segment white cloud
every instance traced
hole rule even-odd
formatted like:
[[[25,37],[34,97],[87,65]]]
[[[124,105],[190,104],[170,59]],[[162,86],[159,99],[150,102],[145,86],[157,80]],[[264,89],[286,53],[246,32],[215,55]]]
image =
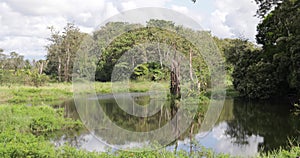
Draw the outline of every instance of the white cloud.
[[[172,4],[171,9],[179,12],[184,14],[188,15],[189,11],[187,7],[181,6],[173,5]]]
[[[114,5],[121,11],[129,10],[132,9],[144,7],[164,7],[166,4],[171,2],[172,0],[141,0],[114,0]]]
[[[208,20],[210,21],[209,27],[216,36],[223,37],[241,37],[249,39],[252,41],[255,41],[256,27],[259,21],[259,19],[255,17],[254,16],[256,12],[257,6],[255,3],[248,0],[241,0],[237,2],[236,0],[215,0],[214,2],[215,6],[215,10],[211,15]]]
[[[121,3],[122,9],[123,10],[129,10],[137,8],[136,3],[132,1],[126,1],[128,2],[123,2]]]
[[[44,47],[47,43],[47,39],[50,35],[50,31],[46,29],[49,26],[53,26],[59,30],[63,29],[67,22],[72,22],[85,32],[90,32],[95,28],[103,21],[112,16],[117,14],[121,11],[143,7],[163,7],[169,0],[155,0],[151,1],[129,0],[117,0],[113,1],[107,0],[88,0],[84,1],[72,0],[46,0],[42,1],[38,0],[29,0],[25,1],[11,0],[2,0],[0,3],[0,48],[3,48],[7,52],[16,51],[27,56],[34,56],[35,53],[38,57],[46,54]]]
[[[169,5],[169,8],[189,16],[204,25],[206,29],[212,30],[213,34],[222,37],[230,37],[244,35],[245,37],[254,39],[257,20],[252,16],[255,14],[256,8],[255,4],[251,4],[249,0],[241,0],[237,2],[234,0],[214,0],[215,10],[209,16],[205,16],[198,11],[197,10],[197,5],[192,9],[187,6],[175,4],[173,0],[153,0],[149,1],[133,0],[88,0],[84,1],[72,0],[46,0],[42,1],[38,0],[29,0],[25,1],[13,0],[2,0],[0,3],[0,48],[4,49],[8,52],[13,51],[17,51],[26,55],[30,56],[46,54],[44,47],[51,32],[46,28],[49,26],[53,26],[59,30],[63,29],[67,22],[72,22],[85,32],[90,32],[95,28],[103,21],[114,15],[127,10],[144,7],[156,7],[165,8]]]
[[[10,36],[12,37],[7,37],[3,40],[0,40],[0,44],[1,48],[6,48],[6,53],[12,52],[14,51],[19,53],[27,57],[32,57],[43,58],[45,54],[45,47],[43,47],[47,41],[46,39],[36,37],[16,36]]]
[[[205,136],[206,137],[201,137],[201,133],[197,134],[196,136],[196,140],[200,141],[198,142],[200,143],[206,147],[211,148],[216,152],[221,153],[227,153],[234,156],[239,156],[252,157],[256,155],[258,153],[259,149],[259,144],[263,143],[264,142],[264,138],[258,135],[254,135],[248,136],[244,139],[249,143],[242,145],[234,143],[235,139],[237,139],[228,135],[227,135],[225,131],[229,128],[227,123],[226,122],[222,122],[214,127],[213,127],[212,131]]]
[[[200,14],[192,10],[190,10],[186,7],[185,6],[171,5],[171,10],[173,10],[182,14],[183,14],[190,19],[196,22],[202,27],[201,24],[203,21],[203,15]],[[203,28],[196,27],[198,28],[196,29],[200,29],[202,30]],[[187,24],[180,24],[186,26],[187,28]],[[184,22],[186,21],[181,19],[183,23]],[[177,18],[179,17],[174,17]]]
[[[211,32],[215,35],[219,37],[232,37],[235,35],[231,32],[231,28],[223,23],[225,23],[225,18],[227,14],[219,11],[220,10],[217,10],[212,13],[210,18],[209,21],[209,29],[213,31]]]
[[[84,2],[75,0],[70,1],[68,0],[47,0],[43,1],[35,0],[22,1],[12,0],[9,1],[5,0],[0,2],[0,48],[3,48],[7,52],[16,51],[19,53],[24,54],[28,57],[34,57],[35,54],[40,57],[46,54],[44,47],[47,43],[47,39],[50,35],[50,31],[46,28],[49,26],[53,26],[59,30],[63,29],[67,22],[74,22],[81,30],[90,32],[100,24],[100,22],[120,12],[118,10],[111,2],[106,2],[106,0],[89,0]]]

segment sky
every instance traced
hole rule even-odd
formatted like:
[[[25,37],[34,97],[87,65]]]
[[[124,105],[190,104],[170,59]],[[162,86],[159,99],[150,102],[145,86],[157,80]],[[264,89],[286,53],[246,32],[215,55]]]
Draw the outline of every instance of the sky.
[[[83,0],[28,0],[24,1],[14,0],[0,0],[0,47],[7,53],[14,51],[24,56],[28,59],[44,59],[47,52],[45,48],[49,43],[50,31],[47,27],[52,26],[61,31],[68,22],[74,23],[83,32],[90,33],[102,22],[113,16],[125,11],[145,7],[156,7],[172,9],[190,17],[199,23],[203,29],[211,31],[213,35],[222,38],[246,38],[255,43],[256,27],[260,20],[254,16],[258,7],[253,0],[197,0],[196,4],[189,0]]]

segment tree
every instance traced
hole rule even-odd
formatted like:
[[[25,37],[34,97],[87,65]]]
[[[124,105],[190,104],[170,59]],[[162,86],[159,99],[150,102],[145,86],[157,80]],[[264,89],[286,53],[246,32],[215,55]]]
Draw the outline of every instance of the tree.
[[[63,32],[61,33],[57,31],[52,27],[49,27],[49,28],[51,32],[51,36],[48,40],[52,43],[46,47],[48,52],[47,55],[47,60],[49,61],[47,69],[47,74],[57,77],[58,81],[62,81],[69,82],[71,79],[73,64],[76,54],[83,39],[88,34],[81,33],[79,29],[74,24],[68,23]]]
[[[242,96],[259,99],[267,99],[273,96],[292,94],[300,94],[300,45],[299,47],[300,32],[298,28],[300,24],[300,17],[298,16],[300,13],[300,0],[286,0],[275,8],[271,13],[267,15],[263,21],[257,26],[258,33],[256,37],[258,43],[263,45],[261,50],[257,50],[253,51],[244,49],[246,45],[242,44],[243,47],[235,45],[227,49],[230,55],[226,58],[234,65],[234,70],[233,75],[235,88],[240,92]]]
[[[133,69],[138,66],[136,69],[135,76],[146,75],[150,73],[143,73],[145,69],[141,67],[146,66],[148,70],[153,72],[154,75],[150,78],[156,79],[160,72],[163,72],[158,70],[164,67],[163,60],[162,59],[170,61],[171,90],[177,98],[180,97],[180,87],[179,78],[189,78],[189,80],[193,80],[193,76],[198,75],[199,79],[204,79],[200,81],[205,83],[208,79],[207,75],[208,71],[207,66],[201,57],[199,50],[196,49],[194,45],[180,35],[180,34],[184,34],[192,36],[191,38],[202,40],[203,32],[198,32],[179,26],[175,26],[173,22],[161,20],[153,20],[148,21],[146,27],[138,28],[133,26],[142,26],[137,24],[120,23],[120,22],[108,24],[95,33],[94,37],[98,37],[98,34],[102,34],[108,30],[110,30],[117,35],[119,34],[115,32],[123,33],[114,39],[113,39],[107,47],[102,47],[102,53],[98,65],[96,75],[96,80],[103,81],[110,81],[112,75],[113,69],[123,54],[129,51],[136,54],[128,57],[129,64],[120,63],[116,66],[124,68],[129,66]],[[178,52],[180,52],[186,55],[190,60],[190,65],[188,65],[189,76],[180,76],[181,70],[178,68],[183,65],[181,57]],[[154,66],[147,61],[152,58],[160,59],[159,60],[160,67],[156,67],[157,71],[151,70],[150,66]],[[96,39],[96,43],[102,44],[106,42],[102,36],[102,40]],[[196,74],[191,73],[191,65],[195,68]],[[140,61],[147,63],[147,65],[139,66]],[[133,29],[129,29],[128,26],[132,26]],[[172,56],[170,52],[174,52]],[[116,29],[115,26],[119,26]]]
[[[20,55],[19,54],[15,52],[11,52],[9,56],[8,63],[9,61],[9,68],[14,70],[14,73],[16,73],[19,68],[23,68],[25,64],[24,60],[24,56]]]
[[[255,0],[255,1],[257,4],[259,8],[257,11],[257,16],[262,18],[266,16],[274,6],[276,6],[282,3],[285,0]]]
[[[253,99],[256,98],[262,99],[266,99],[270,97],[275,94],[276,88],[277,83],[274,77],[274,65],[268,62],[261,58],[262,51],[254,47],[254,45],[249,42],[242,40],[238,40],[230,41],[231,45],[226,48],[224,52],[226,59],[228,63],[233,65],[233,69],[234,69],[232,73],[233,81],[234,88],[239,92],[241,96]]]
[[[212,37],[209,31],[197,31],[181,26],[176,26],[172,21],[156,20],[153,19],[146,22],[146,27],[139,24],[133,24],[118,22],[109,23],[102,27],[97,31],[93,35],[95,42],[99,44],[97,49],[101,51],[101,56],[97,65],[96,78],[97,81],[111,81],[112,72],[118,61],[124,53],[129,51],[136,54],[128,56],[130,64],[119,63],[118,67],[122,67],[122,70],[135,69],[133,68],[139,66],[139,61],[142,61],[146,63],[155,56],[159,61],[160,66],[155,69],[151,69],[149,63],[142,66],[147,66],[148,73],[139,73],[143,72],[140,67],[134,70],[138,71],[132,75],[132,79],[142,78],[150,80],[169,79],[171,78],[171,73],[173,70],[172,78],[174,82],[170,83],[173,91],[178,94],[180,87],[174,86],[180,84],[176,78],[180,78],[180,73],[184,73],[189,75],[184,75],[185,81],[192,83],[188,89],[183,89],[191,92],[197,90],[204,90],[212,85],[211,84],[221,76],[213,77],[214,81],[212,82],[210,77],[211,73],[203,59],[203,57],[200,52],[190,41],[200,41],[202,52],[211,52],[216,46],[211,45],[212,39],[211,40],[207,37]],[[169,55],[176,51],[175,50],[185,55],[188,61],[183,63],[183,59],[170,60],[179,55]],[[189,64],[183,70],[177,71],[179,67],[187,63]],[[213,60],[217,56],[211,55],[209,60],[216,62],[220,60],[220,59]],[[174,61],[172,64],[168,65],[167,61]],[[167,66],[170,66],[170,71],[168,71]],[[114,36],[107,37],[112,34]],[[196,93],[188,93],[192,95]]]
[[[61,53],[62,38],[59,32],[54,29],[54,27],[49,27],[48,30],[49,28],[51,32],[51,36],[48,40],[52,43],[48,46],[46,46],[48,52],[47,55],[47,59],[49,62],[46,72],[49,76],[50,75],[57,77],[58,81],[62,81],[62,56],[60,55]]]
[[[279,89],[287,93],[295,91],[299,93],[300,76],[299,68],[300,66],[299,59],[300,61],[300,49],[299,45],[300,33],[299,29],[300,21],[300,17],[298,16],[300,13],[300,0],[286,0],[267,16],[262,23],[258,25],[257,42],[263,45],[264,53],[262,57],[273,64],[276,68],[276,78],[278,79]]]
[[[93,40],[96,42],[95,53],[100,54],[99,58],[99,62],[97,64],[96,76],[96,80],[101,81],[110,81],[111,73],[113,70],[113,66],[116,62],[119,57],[116,55],[119,53],[128,51],[133,44],[133,40],[132,39],[134,35],[129,34],[125,34],[122,39],[118,38],[120,40],[118,40],[112,44],[114,44],[113,48],[112,46],[107,46],[113,41],[117,39],[115,38],[125,33],[126,33],[131,30],[135,30],[133,29],[138,28],[142,25],[138,24],[132,24],[121,22],[110,22],[93,33]]]
[[[7,63],[7,55],[1,52],[3,52],[3,49],[0,49],[0,69],[2,69],[2,70],[6,67]]]

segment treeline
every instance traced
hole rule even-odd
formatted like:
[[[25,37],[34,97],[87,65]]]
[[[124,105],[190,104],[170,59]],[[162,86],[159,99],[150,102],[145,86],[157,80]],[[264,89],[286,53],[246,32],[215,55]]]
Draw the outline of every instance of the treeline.
[[[46,47],[47,51],[46,60],[41,60],[37,62],[31,62],[24,60],[22,56],[12,57],[9,60],[19,61],[21,63],[14,62],[18,67],[2,67],[2,72],[12,72],[9,78],[1,81],[5,82],[18,81],[16,83],[40,85],[50,80],[58,82],[70,82],[72,79],[74,63],[75,62],[77,53],[83,41],[90,40],[89,49],[97,57],[92,64],[96,67],[96,71],[95,76],[89,76],[97,81],[111,81],[112,73],[115,67],[124,72],[131,71],[130,79],[135,80],[147,80],[153,81],[170,80],[171,76],[170,63],[165,62],[169,60],[171,52],[177,51],[183,54],[186,58],[188,65],[186,70],[190,80],[198,79],[201,88],[206,88],[210,86],[210,72],[201,54],[200,50],[188,40],[186,38],[196,41],[206,41],[213,39],[220,51],[223,58],[225,53],[229,48],[233,48],[235,42],[240,41],[237,39],[221,39],[214,37],[208,31],[198,31],[178,25],[171,21],[157,20],[152,19],[147,22],[145,26],[141,24],[133,24],[122,22],[114,22],[108,23],[90,35],[82,32],[73,24],[67,24],[63,31],[58,31],[53,27],[48,27],[52,35],[47,39],[51,42]],[[121,62],[117,61],[127,52],[130,52],[133,57],[129,62]],[[203,42],[203,48],[206,51],[213,51],[212,47],[205,46],[205,42]],[[233,69],[231,65],[226,66],[227,71],[230,75]],[[255,49],[254,45],[246,41],[244,43]],[[2,61],[8,61],[8,57],[4,57]],[[15,75],[15,71],[19,71],[19,75]],[[31,77],[25,81],[26,75]],[[11,80],[12,77],[16,77],[16,79]],[[182,34],[188,37],[181,37]],[[151,61],[156,58],[156,62]]]
[[[43,75],[44,67],[46,67],[47,61],[43,60],[35,61],[34,59],[33,61],[25,60],[23,56],[15,52],[12,52],[8,55],[7,55],[3,53],[3,49],[1,49],[0,52],[0,85],[4,85],[19,84],[27,85],[40,86],[49,81],[49,77],[44,74]]]
[[[69,82],[72,78],[73,65],[76,58],[76,54],[83,40],[85,41],[90,40],[89,49],[97,58],[94,62],[96,69],[95,76],[90,76],[97,81],[105,82],[110,80],[115,67],[124,72],[132,70],[130,79],[135,80],[149,80],[154,81],[169,80],[171,75],[170,66],[165,62],[171,52],[175,50],[185,55],[186,58],[195,72],[190,69],[187,72],[192,80],[197,77],[200,82],[201,87],[209,86],[210,82],[210,73],[206,64],[201,56],[201,52],[189,41],[179,34],[189,35],[188,39],[207,41],[210,39],[214,39],[221,51],[222,55],[224,50],[230,42],[236,40],[228,39],[220,39],[213,37],[208,31],[198,31],[176,25],[173,21],[156,20],[152,19],[147,22],[145,26],[141,24],[134,24],[123,22],[111,22],[102,27],[90,35],[80,32],[80,30],[72,24],[68,24],[65,28],[63,32],[56,31],[52,26],[50,29],[52,34],[49,39],[51,44],[47,46],[48,53],[46,57],[48,62],[45,73],[55,80]],[[131,53],[129,62],[120,62],[119,59],[127,52]],[[214,48],[205,46],[207,50]],[[156,62],[152,61],[156,58]]]
[[[60,32],[53,27],[48,27],[52,35],[47,39],[51,42],[46,47],[47,51],[46,60],[32,61],[24,60],[24,57],[14,52],[9,55],[1,54],[1,72],[2,76],[0,80],[2,84],[11,83],[17,83],[27,85],[33,85],[38,86],[50,81],[63,82],[70,82],[72,79],[74,63],[81,44],[84,40],[91,39],[90,51],[98,55],[94,62],[96,69],[96,75],[91,77],[96,79],[96,81],[111,81],[112,70],[116,67],[126,70],[133,69],[130,79],[135,80],[147,80],[154,81],[169,80],[171,75],[170,67],[165,62],[172,51],[177,51],[184,54],[190,64],[190,68],[187,73],[191,79],[198,78],[202,87],[209,86],[210,78],[210,73],[206,64],[201,56],[201,52],[190,42],[178,34],[183,34],[188,35],[191,39],[204,41],[208,38],[214,39],[220,49],[222,54],[224,49],[233,40],[229,39],[220,39],[211,36],[210,32],[204,31],[197,31],[181,26],[177,26],[173,21],[156,20],[152,19],[147,22],[146,26],[139,24],[133,24],[122,22],[114,22],[108,23],[90,35],[82,32],[73,24],[67,24],[63,31]],[[118,63],[119,58],[127,51],[131,51],[135,57],[130,63]],[[150,60],[154,58],[158,60],[155,62]],[[192,72],[191,67],[196,71]]]

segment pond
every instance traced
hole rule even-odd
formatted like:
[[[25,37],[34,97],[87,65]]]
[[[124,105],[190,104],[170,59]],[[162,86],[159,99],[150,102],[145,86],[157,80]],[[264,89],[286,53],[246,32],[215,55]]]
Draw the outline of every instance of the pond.
[[[294,139],[300,143],[300,118],[291,113],[291,107],[286,99],[263,102],[250,102],[239,99],[226,98],[221,114],[218,120],[210,131],[200,132],[195,131],[194,136],[195,143],[219,153],[227,153],[234,155],[253,156],[261,151],[268,151],[288,146],[288,139]],[[126,114],[123,110],[119,108],[117,103],[112,95],[103,95],[99,97],[99,103],[109,118],[119,126],[128,130],[141,132],[150,131],[159,128],[168,122],[170,118],[166,109],[161,109],[161,112],[152,116],[147,119],[141,118],[136,118],[131,115]],[[75,133],[69,133],[53,139],[53,142],[58,146],[67,143],[78,148],[90,151],[106,151],[109,147],[93,136],[97,132],[96,129],[91,131],[85,130]],[[176,146],[174,143],[166,147],[169,150],[181,149],[190,152],[191,146],[189,134],[184,134],[179,139]],[[66,112],[66,117],[70,117],[76,119],[80,119],[73,100],[69,100],[58,106],[65,108]],[[152,100],[146,95],[136,93],[134,100],[138,103],[143,104]],[[123,145],[130,147],[138,147],[140,144],[133,142],[127,142]],[[199,150],[196,146],[191,150]]]

